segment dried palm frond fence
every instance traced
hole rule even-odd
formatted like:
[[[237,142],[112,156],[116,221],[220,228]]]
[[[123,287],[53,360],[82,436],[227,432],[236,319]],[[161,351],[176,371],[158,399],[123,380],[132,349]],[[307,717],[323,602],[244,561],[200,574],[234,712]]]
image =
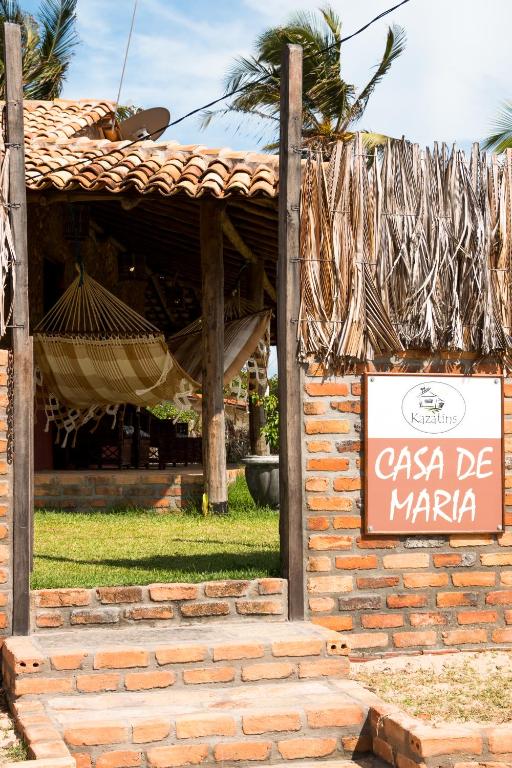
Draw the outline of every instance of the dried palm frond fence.
[[[424,150],[404,140],[390,142],[379,155],[366,153],[359,135],[349,144],[337,144],[327,163],[319,153],[309,155],[303,176],[301,215],[301,304],[298,326],[299,359],[315,356],[331,369],[411,348],[434,353],[440,350],[456,350],[506,358],[512,350],[512,151],[501,160],[494,156],[489,160],[476,144],[468,161],[463,151],[440,146]]]

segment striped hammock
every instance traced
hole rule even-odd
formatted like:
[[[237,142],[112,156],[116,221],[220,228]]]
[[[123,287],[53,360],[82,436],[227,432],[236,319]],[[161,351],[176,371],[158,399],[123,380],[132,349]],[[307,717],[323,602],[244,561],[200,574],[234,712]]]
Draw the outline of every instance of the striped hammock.
[[[114,414],[119,406],[126,404],[148,407],[170,400],[181,411],[189,408],[188,396],[200,388],[201,376],[201,333],[194,327],[172,338],[170,350],[162,333],[152,324],[82,271],[34,331],[34,353],[39,405],[43,407],[47,418],[46,429],[52,421],[65,433],[64,446],[68,435],[90,421],[96,422],[106,413]],[[270,314],[261,312],[228,323],[226,327],[225,364],[225,383],[229,382],[255,350],[268,325]]]
[[[14,266],[15,258],[14,245],[9,216],[9,167],[10,149],[5,147],[0,141],[0,272],[0,338],[6,334],[8,324],[13,311],[12,298],[14,296],[15,280]]]

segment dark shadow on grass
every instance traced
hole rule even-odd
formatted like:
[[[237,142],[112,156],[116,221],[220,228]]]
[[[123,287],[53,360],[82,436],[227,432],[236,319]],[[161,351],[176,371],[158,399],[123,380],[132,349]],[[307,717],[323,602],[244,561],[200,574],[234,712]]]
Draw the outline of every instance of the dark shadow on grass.
[[[212,545],[222,545],[227,539],[211,539],[189,538],[184,538],[177,534],[175,536],[166,536],[166,542],[172,545],[172,542],[185,543]],[[250,549],[254,546],[254,542],[246,542],[229,539],[229,543],[235,547]]]
[[[114,568],[130,568],[151,571],[179,571],[185,574],[206,573],[215,573],[225,571],[242,571],[251,569],[272,575],[279,575],[279,552],[259,550],[251,553],[231,553],[221,552],[209,554],[187,555],[157,555],[140,558],[113,558],[84,560],[76,558],[53,555],[46,555],[36,554],[36,559],[57,563],[68,563],[76,565],[106,566]]]

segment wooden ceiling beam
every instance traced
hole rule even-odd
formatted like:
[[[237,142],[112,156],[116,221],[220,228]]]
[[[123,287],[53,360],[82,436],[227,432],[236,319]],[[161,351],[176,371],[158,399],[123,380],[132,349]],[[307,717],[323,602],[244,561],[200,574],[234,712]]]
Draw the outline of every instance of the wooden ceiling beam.
[[[277,227],[277,211],[273,209],[260,207],[253,205],[250,206],[243,202],[237,199],[230,199],[229,206],[230,208],[231,206],[244,211],[249,215],[253,215],[255,217],[267,219],[275,222]]]
[[[267,234],[264,247],[261,241],[257,239],[257,233],[253,231],[248,223],[232,219],[235,228],[239,233],[242,238],[258,257],[264,253],[268,254],[268,258],[275,260],[277,259],[277,236],[272,238],[272,246],[268,247],[266,242],[270,240],[269,235],[277,235],[277,229],[275,233],[263,227],[258,226],[260,237],[262,229]],[[198,236],[198,229],[193,222],[189,223],[177,219],[164,216],[160,213],[156,214],[152,213],[150,220],[152,222],[158,222],[159,227],[165,222],[164,230],[170,233],[175,232],[185,234],[193,241],[199,243]]]
[[[261,261],[253,252],[239,234],[226,211],[224,209],[222,219],[222,229],[224,234],[244,259],[249,263],[256,264]],[[265,291],[275,303],[277,297],[276,292],[265,271],[263,272],[263,286]]]

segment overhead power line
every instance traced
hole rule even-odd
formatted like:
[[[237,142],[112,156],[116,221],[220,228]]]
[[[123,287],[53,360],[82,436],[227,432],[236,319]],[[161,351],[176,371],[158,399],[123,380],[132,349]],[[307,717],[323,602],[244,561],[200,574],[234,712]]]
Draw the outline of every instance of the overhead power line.
[[[249,87],[264,82],[270,77],[266,75],[257,80],[234,89],[211,101],[198,107],[193,109],[156,130],[155,130],[143,137],[135,139],[123,146],[123,150],[127,149],[136,144],[179,124],[185,120],[235,95],[244,91]],[[400,2],[377,15],[361,27],[349,35],[321,50],[319,53],[324,53],[354,38],[363,32],[375,23],[397,9],[411,1],[412,0],[402,0]],[[58,171],[66,170],[83,165],[94,163],[98,158],[83,158],[83,159],[46,172],[41,172],[30,177],[33,179],[48,176]],[[113,152],[106,152],[101,158],[109,156]],[[305,60],[311,57],[306,56]]]
[[[115,114],[119,105],[120,98],[122,89],[129,51],[134,27],[137,8],[138,0],[134,0],[134,3],[131,21],[123,63],[120,80],[117,96],[115,104],[116,106],[116,110],[113,115],[112,120],[112,126],[114,126],[115,120]]]

